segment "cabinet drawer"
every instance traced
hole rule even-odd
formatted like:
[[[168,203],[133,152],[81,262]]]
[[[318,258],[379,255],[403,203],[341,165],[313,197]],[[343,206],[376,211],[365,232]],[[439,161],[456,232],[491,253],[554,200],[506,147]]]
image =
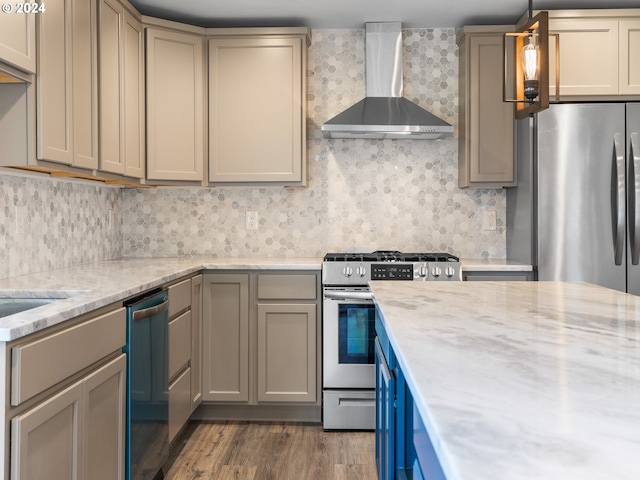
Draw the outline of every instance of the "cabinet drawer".
[[[187,279],[168,288],[169,304],[169,318],[191,306],[191,280]]]
[[[169,323],[169,381],[179,372],[182,367],[188,363],[191,357],[191,311],[187,311]]]
[[[123,347],[126,342],[126,310],[122,308],[65,330],[37,340],[12,347],[11,382],[11,404],[15,406],[65,379]]]
[[[259,274],[257,291],[259,299],[264,300],[276,299],[309,300],[315,300],[317,297],[317,286],[316,275],[312,274]]]
[[[185,424],[188,420],[191,414],[191,369],[187,368],[169,387],[169,441],[171,442],[175,436]]]

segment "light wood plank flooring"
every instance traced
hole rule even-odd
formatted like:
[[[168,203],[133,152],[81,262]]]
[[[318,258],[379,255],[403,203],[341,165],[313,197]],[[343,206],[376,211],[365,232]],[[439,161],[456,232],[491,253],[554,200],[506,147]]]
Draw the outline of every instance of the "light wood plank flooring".
[[[229,422],[193,422],[189,424],[172,450],[171,457],[164,470],[166,480],[214,479],[219,480],[377,480],[374,454],[375,440],[373,432],[325,432],[319,424],[271,422]]]

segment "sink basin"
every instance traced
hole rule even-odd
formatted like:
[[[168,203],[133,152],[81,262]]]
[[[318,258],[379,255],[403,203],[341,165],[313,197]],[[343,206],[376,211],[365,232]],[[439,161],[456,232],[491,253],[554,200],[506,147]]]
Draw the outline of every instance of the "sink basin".
[[[0,291],[0,318],[22,312],[61,300],[66,299],[86,292],[84,291]]]
[[[44,305],[45,305],[60,299],[50,298],[0,298],[0,318],[18,313]]]

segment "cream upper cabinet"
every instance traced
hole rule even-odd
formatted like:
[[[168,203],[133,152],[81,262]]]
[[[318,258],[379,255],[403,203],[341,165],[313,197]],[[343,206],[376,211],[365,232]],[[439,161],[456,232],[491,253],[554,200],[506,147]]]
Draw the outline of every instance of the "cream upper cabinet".
[[[620,89],[620,94],[627,95],[640,95],[640,18],[633,20],[624,20],[619,22],[619,31],[620,43],[619,41],[620,75],[619,81]]]
[[[307,29],[294,29],[305,32],[289,35],[243,34],[241,30],[219,32],[209,40],[209,181],[215,183],[235,182],[239,183],[276,182],[288,185],[306,185],[306,94],[305,90]]]
[[[514,104],[503,101],[503,33],[508,31],[508,27],[476,27],[470,26],[464,28],[458,39],[459,51],[459,169],[459,188],[475,187],[492,188],[516,185],[513,146]]]
[[[28,14],[16,12],[15,3],[7,3],[7,5],[12,5],[15,9],[10,13],[4,13],[0,14],[0,61],[4,62],[30,73],[35,73],[36,69],[36,16],[42,13],[35,13]],[[46,3],[41,4],[46,7]]]
[[[39,22],[37,78],[37,158],[90,169],[98,168],[97,23],[96,0],[65,0],[46,4],[46,12],[38,17]]]
[[[604,99],[615,99],[620,96],[631,96],[640,95],[640,10],[587,10],[583,11],[550,11],[549,28],[550,33],[559,35],[559,81],[561,99],[595,98]],[[550,95],[554,96],[556,92],[553,80],[555,76],[555,38],[550,36]]]
[[[203,181],[204,165],[204,120],[203,35],[172,31],[156,28],[146,28],[146,35],[147,153],[147,178],[153,180]]]
[[[100,170],[138,178],[144,178],[145,154],[144,129],[144,44],[142,24],[116,0],[100,0]]]

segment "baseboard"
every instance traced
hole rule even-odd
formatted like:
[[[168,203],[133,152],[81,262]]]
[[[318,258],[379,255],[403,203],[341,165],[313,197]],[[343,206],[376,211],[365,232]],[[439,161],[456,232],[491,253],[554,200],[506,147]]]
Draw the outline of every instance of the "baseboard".
[[[192,415],[191,420],[238,420],[261,421],[288,421],[321,423],[322,419],[322,407],[317,405],[309,406],[300,406],[296,405],[292,406],[284,405],[273,406],[269,405],[223,405],[202,403]]]

